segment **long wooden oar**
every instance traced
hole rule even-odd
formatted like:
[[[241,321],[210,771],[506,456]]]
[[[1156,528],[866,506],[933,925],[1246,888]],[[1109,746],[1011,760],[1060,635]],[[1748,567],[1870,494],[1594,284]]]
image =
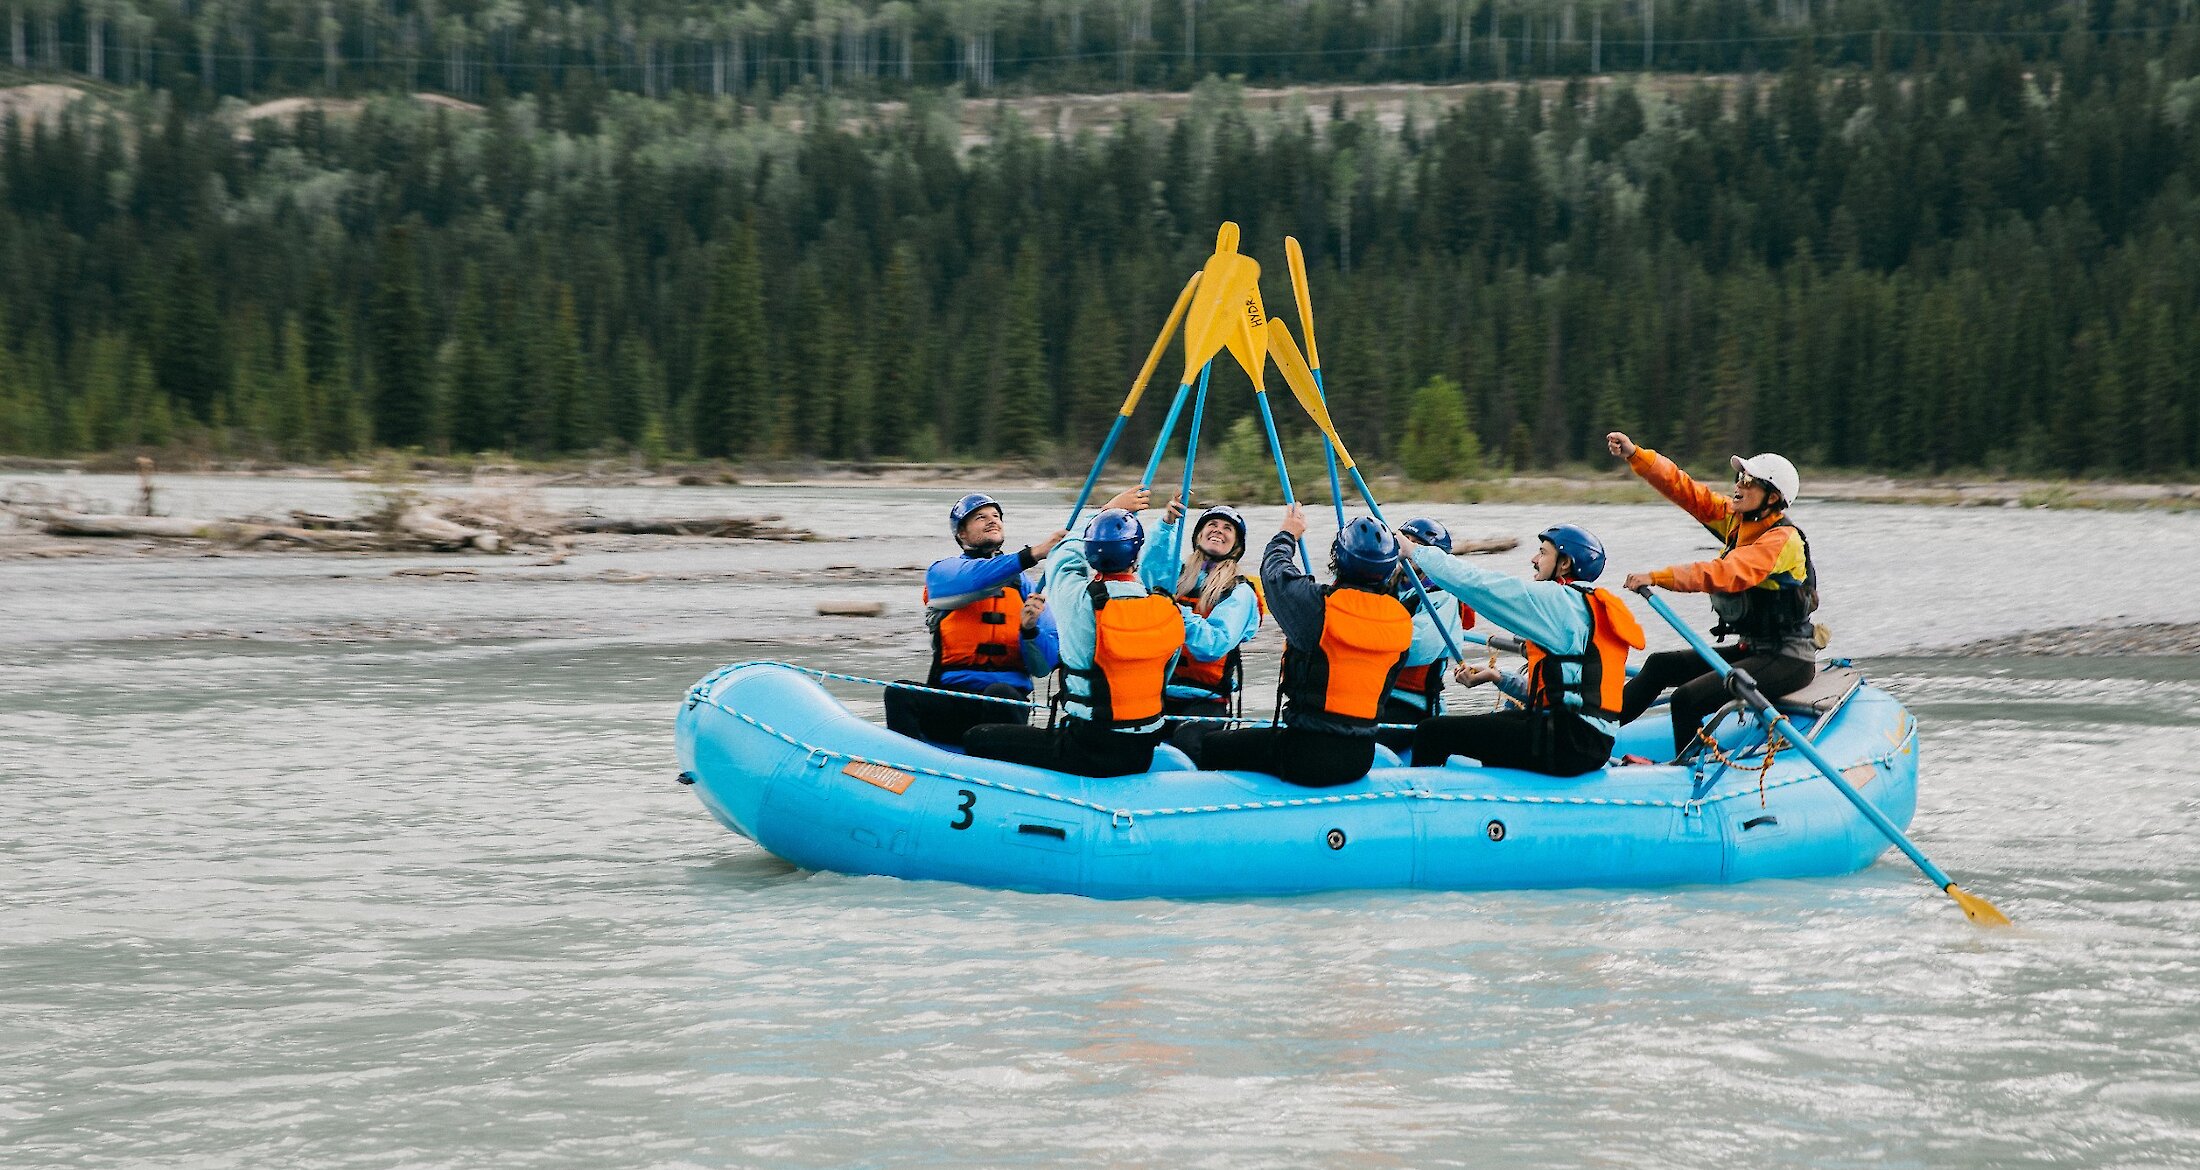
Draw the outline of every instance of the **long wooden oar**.
[[[1966,891],[1922,853],[1907,836],[1844,778],[1839,770],[1767,700],[1748,673],[1731,666],[1646,585],[1636,590],[1726,683],[1729,691],[1741,699],[1770,731],[1778,733],[1809,760],[1883,835],[1904,852],[1926,877],[1950,895],[1971,922],[1984,926],[2008,926],[2011,921],[1990,902]]]
[[[1294,236],[1286,236],[1285,243],[1288,265],[1305,344],[1305,358],[1311,372],[1316,395],[1325,402],[1326,396],[1314,326],[1313,312],[1302,248]],[[1336,450],[1325,437],[1325,455],[1337,526],[1342,530],[1345,520]]]
[[[1345,445],[1338,436],[1319,391],[1285,324],[1271,318],[1268,352],[1282,372],[1296,399],[1328,439],[1343,470],[1348,472],[1375,521],[1389,527],[1378,505]],[[1450,661],[1463,661],[1463,654],[1446,625],[1436,620],[1434,625],[1445,644]],[[1407,575],[1421,603],[1433,615],[1436,609],[1417,572],[1408,571]]]
[[[1166,321],[1135,378],[1086,478],[1064,527],[1073,530],[1110,456],[1134,411],[1165,349],[1174,336],[1191,302],[1201,274],[1195,272],[1182,289]]]

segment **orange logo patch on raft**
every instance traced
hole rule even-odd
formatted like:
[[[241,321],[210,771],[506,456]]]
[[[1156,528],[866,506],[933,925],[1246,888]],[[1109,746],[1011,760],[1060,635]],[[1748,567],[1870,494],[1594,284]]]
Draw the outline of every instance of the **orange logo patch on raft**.
[[[914,780],[912,774],[881,765],[865,763],[849,763],[841,769],[845,774],[886,790],[896,795],[903,794]]]

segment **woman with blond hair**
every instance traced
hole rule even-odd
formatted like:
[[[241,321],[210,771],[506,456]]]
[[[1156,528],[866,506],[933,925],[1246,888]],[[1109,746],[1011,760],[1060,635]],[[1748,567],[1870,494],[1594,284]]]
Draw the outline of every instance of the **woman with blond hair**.
[[[1221,504],[1204,509],[1192,525],[1186,558],[1181,565],[1173,564],[1168,552],[1175,544],[1174,526],[1186,515],[1181,499],[1172,499],[1152,539],[1147,541],[1140,564],[1141,580],[1152,590],[1169,593],[1199,617],[1227,633],[1228,653],[1206,661],[1188,651],[1178,659],[1163,696],[1166,716],[1232,716],[1242,689],[1242,669],[1239,649],[1257,634],[1266,607],[1257,577],[1244,574],[1239,566],[1247,547],[1247,524],[1237,509]],[[1207,722],[1179,722],[1171,742],[1195,759],[1200,738],[1221,725]]]

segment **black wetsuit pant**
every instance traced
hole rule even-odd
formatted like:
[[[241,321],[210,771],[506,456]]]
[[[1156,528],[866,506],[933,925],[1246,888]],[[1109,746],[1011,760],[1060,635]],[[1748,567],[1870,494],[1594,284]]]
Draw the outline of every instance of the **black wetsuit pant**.
[[[1653,653],[1644,660],[1641,671],[1624,686],[1620,721],[1631,722],[1647,710],[1667,688],[1674,688],[1670,703],[1676,754],[1688,747],[1705,719],[1731,699],[1717,672],[1708,670],[1702,658],[1691,649]],[[1744,646],[1716,647],[1718,653],[1733,665],[1748,672],[1768,699],[1777,698],[1807,686],[1816,676],[1816,661],[1788,656],[1750,653]]]
[[[1363,778],[1374,762],[1375,738],[1283,726],[1236,729],[1211,733],[1204,737],[1196,760],[1202,769],[1250,771],[1275,775],[1286,782],[1307,787],[1330,787]]]
[[[1558,776],[1573,776],[1603,768],[1609,761],[1613,738],[1572,713],[1533,713],[1522,709],[1481,714],[1437,717],[1421,722],[1412,735],[1414,766],[1442,766],[1450,755],[1467,756],[1486,766],[1520,769]]]
[[[1108,730],[1081,719],[1065,718],[1053,729],[1016,724],[986,724],[969,729],[962,743],[970,756],[1007,761],[1086,777],[1111,777],[1145,772],[1151,769],[1153,750],[1162,738],[1162,732],[1129,732]]]
[[[1229,728],[1226,724],[1207,722],[1183,722],[1175,725],[1169,741],[1188,757],[1196,761],[1199,757],[1200,745],[1208,735]],[[1226,700],[1218,698],[1193,700],[1164,698],[1164,714],[1170,716],[1226,717],[1231,714],[1230,704]]]
[[[887,729],[902,735],[942,744],[961,745],[968,729],[978,725],[1016,720],[1024,710],[1006,703],[961,698],[903,688],[924,685],[903,680],[903,685],[889,686],[883,696]],[[1027,694],[1007,684],[993,684],[979,693],[999,698],[1024,700]]]
[[[1379,714],[1379,723],[1418,724],[1429,718],[1429,712],[1423,707],[1399,699],[1394,696],[1387,696]],[[1415,733],[1413,727],[1379,730],[1376,735],[1376,741],[1396,752],[1403,752],[1413,744]]]

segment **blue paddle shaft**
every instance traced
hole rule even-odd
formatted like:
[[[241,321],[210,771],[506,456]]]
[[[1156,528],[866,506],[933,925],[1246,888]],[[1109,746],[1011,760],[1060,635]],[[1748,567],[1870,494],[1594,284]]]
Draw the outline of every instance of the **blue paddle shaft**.
[[[1931,861],[1894,824],[1844,778],[1838,769],[1759,693],[1751,688],[1744,699],[1763,724],[1779,733],[1823,774],[1877,829],[1906,854],[1929,879],[1944,889],[1954,884],[1952,879]],[[1659,614],[1724,681],[1733,674],[1733,667],[1646,586],[1638,591]]]
[[[1064,528],[1074,529],[1104,467],[1126,426],[1129,416],[1119,412],[1102,444],[1098,456],[1084,482]]]
[[[1181,564],[1181,552],[1184,530],[1190,523],[1191,491],[1198,443],[1208,391],[1212,361],[1201,370],[1187,441],[1187,449],[1178,498],[1182,503],[1186,513],[1172,530],[1168,564]]]
[[[1288,506],[1296,501],[1286,463],[1285,453],[1281,447],[1269,404],[1264,393],[1257,390],[1255,396],[1270,449],[1275,463],[1284,502]],[[1303,538],[1298,539],[1299,554],[1303,570],[1311,574],[1310,561]]]
[[[1338,465],[1335,449],[1325,434],[1323,441],[1330,487],[1338,527],[1340,531],[1346,523]],[[1322,371],[1317,367],[1311,370],[1318,398],[1326,404],[1326,397]]]
[[[1179,386],[1162,426],[1140,484],[1142,488],[1150,488],[1157,477],[1160,465],[1181,414],[1194,385],[1188,380]]]
[[[1350,470],[1353,480],[1375,520],[1389,528],[1360,471],[1355,467]],[[1425,587],[1407,557],[1407,574],[1423,607],[1427,608],[1433,617],[1436,611]],[[1451,661],[1464,661],[1464,656],[1445,623],[1435,620],[1434,625],[1445,644]]]

